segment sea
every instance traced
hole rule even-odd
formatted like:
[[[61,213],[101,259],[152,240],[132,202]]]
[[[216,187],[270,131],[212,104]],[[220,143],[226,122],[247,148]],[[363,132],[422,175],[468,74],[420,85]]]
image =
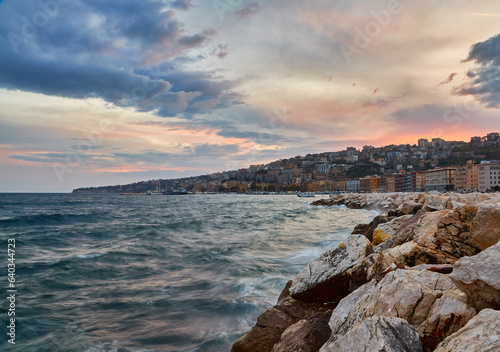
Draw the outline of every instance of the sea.
[[[370,211],[348,209],[344,207],[318,207],[309,205],[313,199],[287,195],[228,195],[130,196],[94,194],[0,194],[0,286],[3,293],[0,297],[0,351],[39,352],[174,352],[229,352],[233,343],[254,325],[259,315],[274,304],[286,283],[307,264],[345,239],[356,224],[370,221],[376,213]],[[11,318],[15,318],[14,341],[8,327]]]

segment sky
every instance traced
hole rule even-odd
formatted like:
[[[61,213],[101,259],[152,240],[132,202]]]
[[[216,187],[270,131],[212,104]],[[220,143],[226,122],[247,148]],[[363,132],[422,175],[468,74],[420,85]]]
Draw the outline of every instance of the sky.
[[[447,140],[465,140],[500,130],[500,3],[491,1],[393,0],[270,0],[264,1],[240,0],[0,0],[0,192],[68,192],[77,187],[113,185],[160,178],[178,178],[241,168],[289,157],[370,145],[415,144],[419,138],[443,138]]]

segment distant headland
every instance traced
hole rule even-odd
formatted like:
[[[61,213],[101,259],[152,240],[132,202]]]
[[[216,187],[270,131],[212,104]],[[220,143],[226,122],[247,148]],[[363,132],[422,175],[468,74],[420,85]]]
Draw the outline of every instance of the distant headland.
[[[419,139],[416,144],[389,145],[377,148],[369,145],[364,146],[361,150],[351,147],[335,152],[326,152],[277,160],[267,164],[253,165],[245,168],[186,178],[142,181],[130,184],[98,187],[78,188],[72,193],[162,193],[169,194],[192,193],[259,193],[263,192],[284,193],[311,192],[358,192],[367,193],[439,191],[482,192],[500,190],[500,135],[495,131],[483,137],[475,136],[469,142],[459,141],[446,141],[440,138],[426,139]]]

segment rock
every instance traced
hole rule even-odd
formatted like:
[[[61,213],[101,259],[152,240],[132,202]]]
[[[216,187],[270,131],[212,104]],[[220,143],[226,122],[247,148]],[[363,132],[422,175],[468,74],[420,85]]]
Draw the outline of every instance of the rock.
[[[455,263],[453,272],[450,277],[454,281],[458,288],[465,292],[469,299],[469,303],[473,305],[479,310],[486,308],[500,309],[500,242],[475,256],[462,258]]]
[[[413,231],[417,224],[423,216],[428,213],[425,210],[421,209],[414,215],[407,219],[405,223],[402,224],[400,228],[391,238],[384,242],[378,245],[374,248],[374,252],[380,252],[387,249],[403,244],[409,241],[413,233]]]
[[[400,265],[412,267],[422,264],[455,264],[456,258],[442,251],[424,247],[415,242],[411,241],[397,247],[391,248],[379,253],[377,258],[373,266],[373,272],[372,276],[376,275],[384,270],[393,263],[397,265]]]
[[[315,201],[310,205],[321,206],[327,206],[331,205],[329,201],[329,199],[320,199]]]
[[[364,233],[368,230],[369,226],[369,224],[359,224],[355,226],[353,232],[350,234],[354,235],[357,234],[364,235]]]
[[[281,294],[277,305],[269,309],[260,315],[255,326],[242,337],[233,344],[231,352],[270,352],[275,344],[279,341],[282,334],[287,328],[301,320],[322,312],[330,312],[336,305],[315,304],[302,302],[292,299],[289,294],[290,281]]]
[[[394,217],[390,217],[385,215],[378,215],[369,223],[367,229],[363,234],[371,243],[373,240],[373,235],[376,228],[381,224],[387,223],[388,222],[394,219]]]
[[[500,239],[500,204],[495,204],[481,203],[478,208],[477,214],[473,220],[471,229],[472,235],[471,244],[481,250],[483,250],[497,243]]]
[[[461,329],[447,338],[439,344],[437,348],[434,352],[491,352],[500,351],[500,311],[496,311],[491,309],[484,309],[472,319]]]
[[[428,212],[440,211],[448,208],[447,207],[448,198],[444,196],[438,195],[433,195],[435,196],[430,196],[425,202],[422,207]]]
[[[448,265],[449,268],[452,268],[451,264],[455,263],[457,259],[450,255],[441,251],[427,248],[420,245],[412,241],[402,245],[387,249],[379,253],[374,253],[368,256],[359,264],[349,270],[351,286],[358,287],[370,281],[374,278],[383,273],[386,269],[392,265],[403,268],[425,265],[431,263],[430,267],[436,267],[436,265]],[[434,270],[437,272],[449,273],[451,270],[443,267],[442,271]],[[420,268],[417,270],[426,270]]]
[[[436,272],[444,274],[450,274],[453,270],[453,265],[449,264],[440,265],[428,264],[422,264],[411,268],[414,270],[426,270],[434,272]]]
[[[450,199],[447,203],[447,209],[451,210],[455,210],[461,207],[466,206],[466,204],[464,203],[459,202]]]
[[[320,352],[363,352],[367,351],[374,352],[422,352],[422,346],[419,339],[419,332],[405,320],[398,318],[393,318],[376,316],[365,320],[358,326],[349,331],[334,342],[333,343],[327,342],[320,350]]]
[[[398,217],[384,223],[380,223],[373,232],[373,237],[372,242],[375,246],[391,238],[395,234],[396,234],[401,227],[413,216],[409,215],[403,215],[405,216]]]
[[[273,347],[272,352],[316,352],[329,339],[331,332],[328,322],[332,312],[328,310],[328,312],[319,313],[309,318],[301,320],[288,328],[284,331],[279,342]]]
[[[473,255],[478,253],[479,249],[471,245],[472,236],[471,229],[472,220],[475,216],[477,211],[477,206],[466,206],[453,210],[445,210],[437,211],[424,215],[414,229],[413,234],[413,240],[426,247],[443,251],[457,258]]]
[[[428,271],[406,270],[397,270],[388,273],[381,281],[373,280],[369,283],[362,286],[342,300],[334,310],[329,323],[332,333],[328,343],[332,344],[351,329],[357,326],[367,319],[374,316],[398,317],[404,319],[418,330],[424,351],[431,351],[445,338],[458,330],[476,314],[476,310],[467,304],[467,298],[463,292],[456,288],[448,275],[441,274]]]
[[[422,205],[412,200],[411,200],[402,204],[401,209],[401,211],[400,209],[402,215],[413,215],[417,213],[422,207]]]
[[[325,253],[318,259],[310,263],[293,279],[290,289],[291,296],[295,299],[302,300],[308,302],[337,302],[358,287],[352,287],[348,270],[359,264],[365,257],[373,252],[371,243],[363,235],[350,235],[346,241],[335,248]]]

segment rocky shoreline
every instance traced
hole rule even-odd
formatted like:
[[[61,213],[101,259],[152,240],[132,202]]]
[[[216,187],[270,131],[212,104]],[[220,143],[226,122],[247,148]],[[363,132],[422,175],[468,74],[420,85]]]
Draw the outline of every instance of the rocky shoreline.
[[[334,351],[357,352],[374,351],[397,352],[401,351],[452,352],[500,351],[500,222],[500,194],[488,194],[390,193],[386,194],[344,194],[312,203],[321,206],[343,206],[359,209],[375,209],[382,212],[368,224],[359,224],[345,241],[310,263],[286,285],[276,305],[262,314],[253,328],[233,344],[231,352],[327,352]]]

